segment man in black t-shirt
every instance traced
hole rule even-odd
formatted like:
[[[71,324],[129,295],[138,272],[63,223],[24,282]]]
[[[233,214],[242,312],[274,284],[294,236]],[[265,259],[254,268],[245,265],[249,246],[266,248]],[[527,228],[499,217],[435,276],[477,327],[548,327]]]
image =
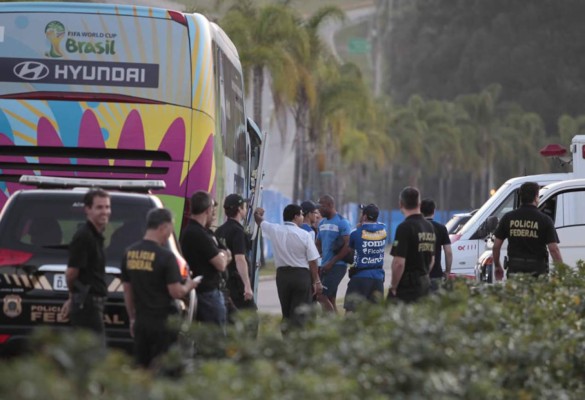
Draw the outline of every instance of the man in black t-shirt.
[[[105,275],[106,258],[104,248],[104,239],[103,234],[111,214],[110,194],[101,189],[91,189],[84,195],[84,210],[88,221],[79,228],[73,237],[69,247],[69,257],[66,272],[66,278],[69,291],[69,298],[61,310],[61,317],[69,316],[72,326],[91,330],[99,335],[105,346],[104,323],[104,305],[107,294]]]
[[[429,293],[430,285],[429,271],[434,259],[435,243],[435,234],[432,224],[425,219],[420,212],[420,195],[418,189],[411,187],[406,187],[401,191],[399,203],[400,209],[407,219],[398,225],[390,254],[393,256],[392,265],[392,281],[387,298],[397,298],[406,302],[412,302]]]
[[[147,215],[147,223],[146,232],[142,240],[128,247],[122,260],[121,267],[126,309],[130,320],[130,332],[134,339],[134,354],[136,363],[145,368],[151,366],[154,359],[167,351],[177,338],[177,332],[167,327],[168,317],[178,312],[174,300],[184,297],[197,286],[196,281],[189,279],[182,285],[178,264],[174,254],[163,246],[168,240],[173,231],[173,220],[171,212],[166,209],[151,209]]]
[[[198,191],[191,196],[190,207],[191,215],[187,225],[182,233],[180,242],[183,255],[195,276],[204,276],[197,290],[197,297],[198,301],[196,319],[202,322],[210,322],[224,328],[226,321],[226,308],[223,294],[220,290],[220,272],[224,272],[231,259],[231,252],[220,248],[217,240],[210,228],[215,216],[215,209],[217,205],[208,192]]]
[[[247,213],[246,201],[239,194],[230,194],[225,198],[223,206],[228,220],[216,230],[215,234],[224,247],[230,250],[232,255],[232,260],[228,266],[228,272],[227,287],[231,301],[233,305],[232,309],[228,308],[228,316],[232,317],[234,312],[240,309],[244,309],[252,311],[258,310],[254,301],[254,295],[250,281],[250,275],[249,266],[246,255],[250,249],[249,239],[241,222],[245,217]]]
[[[500,261],[501,248],[504,240],[508,238],[508,256],[507,271],[508,275],[516,273],[529,273],[536,276],[548,273],[548,259],[547,246],[554,263],[562,263],[562,257],[558,246],[559,240],[553,222],[550,217],[537,209],[539,186],[536,182],[525,182],[520,188],[520,194],[521,206],[517,209],[506,213],[500,221],[494,233],[495,239],[493,247],[493,257],[497,275],[503,275],[503,270]]]
[[[434,263],[430,273],[431,285],[431,291],[436,291],[439,289],[441,281],[449,276],[451,270],[452,260],[452,254],[451,243],[447,229],[444,225],[434,220],[433,221],[436,205],[433,199],[424,199],[421,203],[421,213],[433,226],[436,235],[434,259]],[[442,270],[442,251],[445,251],[445,271]]]

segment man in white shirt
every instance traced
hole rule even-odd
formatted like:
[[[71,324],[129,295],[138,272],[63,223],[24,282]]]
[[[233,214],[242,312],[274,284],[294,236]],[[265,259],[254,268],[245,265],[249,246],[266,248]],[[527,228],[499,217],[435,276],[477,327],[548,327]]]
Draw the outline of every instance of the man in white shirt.
[[[300,205],[288,204],[283,211],[283,225],[268,222],[263,220],[264,212],[263,208],[257,208],[254,212],[255,222],[261,227],[263,235],[272,242],[275,264],[277,269],[276,284],[284,321],[288,322],[293,326],[302,326],[302,317],[295,310],[302,305],[311,305],[313,295],[322,293],[323,287],[319,279],[317,261],[320,255],[310,234],[299,227],[303,222],[303,213]],[[283,334],[287,327],[283,326]]]

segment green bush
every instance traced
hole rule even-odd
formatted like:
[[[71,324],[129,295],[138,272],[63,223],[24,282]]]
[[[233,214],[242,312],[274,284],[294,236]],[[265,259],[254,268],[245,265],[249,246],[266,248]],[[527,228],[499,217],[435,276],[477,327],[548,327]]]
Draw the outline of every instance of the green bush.
[[[55,399],[72,398],[95,399],[238,399],[438,399],[580,399],[585,397],[585,335],[583,323],[585,312],[585,269],[581,264],[577,269],[557,268],[549,280],[514,279],[502,285],[479,286],[460,280],[449,282],[444,292],[414,305],[392,304],[364,307],[359,312],[343,317],[320,315],[310,320],[305,330],[292,331],[283,341],[277,319],[263,316],[258,340],[248,337],[245,332],[246,320],[239,321],[224,338],[218,331],[193,325],[185,333],[183,343],[195,342],[195,357],[185,357],[187,349],[174,349],[163,360],[164,370],[182,370],[181,376],[170,378],[134,369],[129,358],[119,353],[111,352],[101,358],[99,350],[89,338],[82,335],[63,335],[56,337],[46,331],[35,338],[35,354],[0,364],[0,399]]]

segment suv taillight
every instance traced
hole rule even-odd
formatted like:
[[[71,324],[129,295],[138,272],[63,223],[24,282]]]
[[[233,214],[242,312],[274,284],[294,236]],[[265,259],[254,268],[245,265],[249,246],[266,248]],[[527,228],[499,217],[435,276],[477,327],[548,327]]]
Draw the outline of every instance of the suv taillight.
[[[185,279],[189,278],[189,268],[185,259],[177,254],[176,259],[176,260],[179,266],[179,270],[182,278]]]
[[[24,264],[33,257],[32,253],[25,252],[9,249],[0,249],[0,267],[4,266],[8,266]]]

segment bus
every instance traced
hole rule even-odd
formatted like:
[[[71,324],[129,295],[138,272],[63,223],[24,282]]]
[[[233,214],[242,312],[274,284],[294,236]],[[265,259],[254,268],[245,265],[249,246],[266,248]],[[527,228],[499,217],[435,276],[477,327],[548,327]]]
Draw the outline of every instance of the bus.
[[[166,188],[157,193],[165,205],[173,210],[179,221],[188,214],[188,199],[194,191],[203,190],[211,192],[219,202],[229,193],[238,193],[247,199],[254,194],[260,172],[260,154],[263,136],[255,124],[247,117],[244,101],[243,73],[236,48],[221,28],[202,15],[140,6],[85,3],[10,2],[0,4],[0,171],[0,209],[14,191],[27,188],[18,182],[23,175],[109,179],[137,179],[164,180]],[[218,221],[222,220],[222,207],[218,207]]]

